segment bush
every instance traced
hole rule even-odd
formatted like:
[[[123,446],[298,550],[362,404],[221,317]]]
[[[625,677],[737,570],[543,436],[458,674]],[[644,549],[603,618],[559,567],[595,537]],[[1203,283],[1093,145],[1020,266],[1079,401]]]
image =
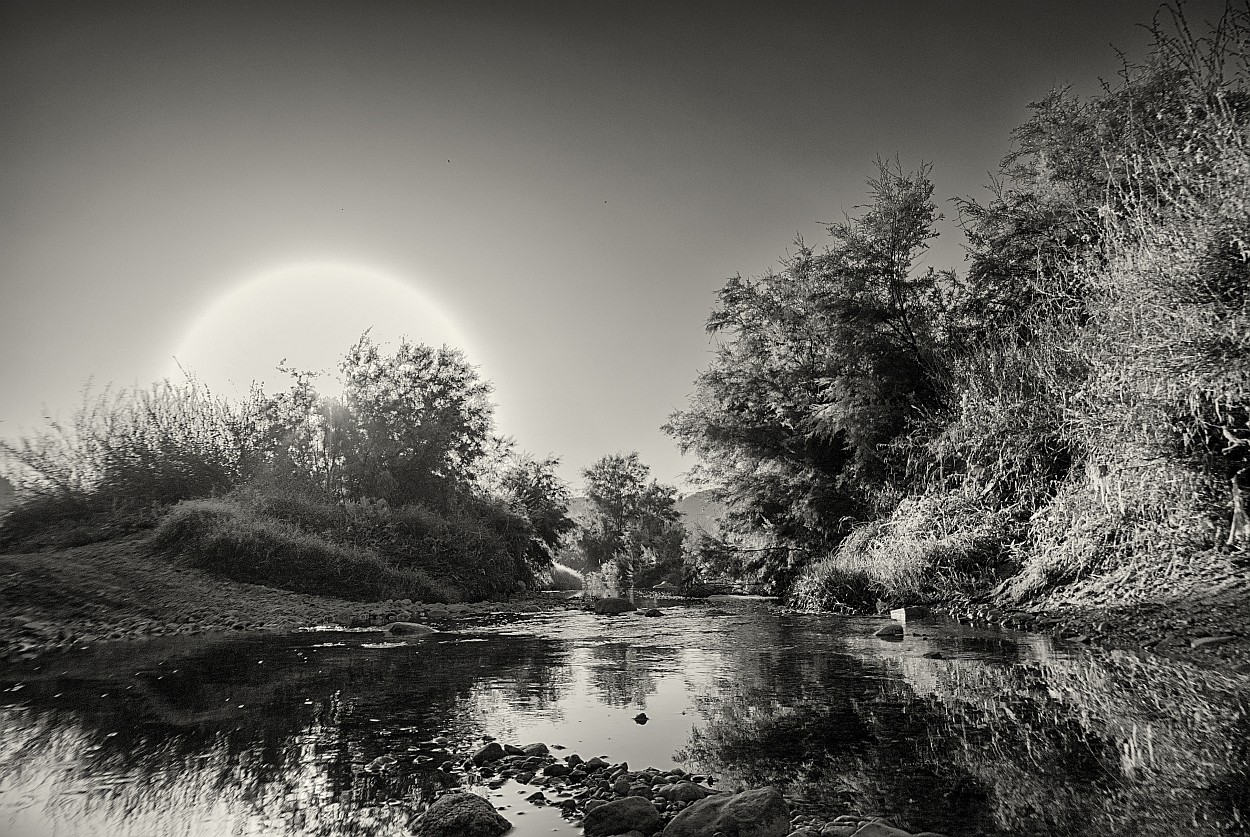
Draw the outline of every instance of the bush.
[[[788,597],[793,605],[802,609],[872,609],[879,600],[895,605],[925,603],[956,596],[970,596],[984,591],[1012,567],[1005,544],[1010,544],[1016,525],[1009,515],[980,508],[963,495],[949,493],[904,499],[889,518],[862,524],[831,553],[817,560],[800,575]]]
[[[151,543],[158,548],[186,556],[195,565],[240,581],[276,586],[297,591],[365,601],[376,601],[398,598],[437,602],[458,601],[457,591],[451,585],[435,580],[416,568],[393,568],[373,552],[336,543],[283,521],[261,516],[234,499],[200,499],[180,502],[158,524]]]

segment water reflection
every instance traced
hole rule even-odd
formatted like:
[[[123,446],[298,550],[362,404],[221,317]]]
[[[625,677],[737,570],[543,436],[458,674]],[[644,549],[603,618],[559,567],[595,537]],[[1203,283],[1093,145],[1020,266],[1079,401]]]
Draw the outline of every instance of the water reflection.
[[[888,814],[915,828],[961,836],[1099,834],[1241,834],[1250,805],[1250,726],[1244,681],[1124,653],[1060,652],[1040,638],[937,625],[913,627],[902,644],[873,640],[867,622],[779,614],[760,607],[717,604],[716,608],[668,609],[664,618],[541,615],[393,648],[370,647],[370,635],[348,633],[124,645],[66,655],[0,675],[0,832],[9,835],[405,835],[423,803],[457,779],[439,765],[476,745],[484,732],[518,743],[541,741],[589,756],[715,773],[725,787],[777,784],[813,812]],[[532,808],[511,784],[489,791],[522,834],[577,833],[549,810]],[[651,721],[640,727],[632,717],[644,709]],[[431,742],[439,735],[452,739],[447,749]]]

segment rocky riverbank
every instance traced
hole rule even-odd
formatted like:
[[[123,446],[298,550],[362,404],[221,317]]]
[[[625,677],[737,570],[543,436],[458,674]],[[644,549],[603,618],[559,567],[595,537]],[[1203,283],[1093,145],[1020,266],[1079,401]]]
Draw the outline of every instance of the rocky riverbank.
[[[498,837],[513,827],[484,797],[464,790],[464,786],[497,789],[513,782],[521,787],[529,804],[557,807],[567,819],[582,827],[587,837],[713,837],[731,835],[758,837],[942,837],[934,832],[906,832],[883,818],[869,818],[849,812],[828,820],[801,814],[792,816],[792,805],[777,789],[765,787],[730,792],[715,788],[715,777],[689,773],[677,767],[665,771],[650,767],[641,770],[597,756],[585,759],[577,753],[558,757],[543,742],[521,746],[500,743],[488,737],[475,751],[450,755],[438,769],[449,776],[447,793],[429,805],[416,822],[417,837]],[[390,769],[396,760],[382,757],[370,767],[379,771]],[[433,744],[445,746],[447,739],[436,739]]]

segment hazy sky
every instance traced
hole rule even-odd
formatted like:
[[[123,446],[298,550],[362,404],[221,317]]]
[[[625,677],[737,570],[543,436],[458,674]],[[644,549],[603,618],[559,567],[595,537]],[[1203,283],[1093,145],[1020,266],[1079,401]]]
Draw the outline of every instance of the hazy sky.
[[[67,416],[86,381],[146,384],[175,370],[174,356],[220,388],[254,377],[282,387],[272,368],[284,358],[301,367],[328,365],[370,323],[382,340],[458,341],[495,387],[500,428],[533,453],[562,456],[567,479],[605,453],[638,450],[660,479],[673,482],[688,466],[659,427],[685,400],[710,354],[703,326],[716,290],[734,273],[758,274],[777,263],[797,233],[822,244],[825,223],[862,203],[874,156],[898,154],[906,167],[930,160],[939,198],[980,194],[1030,101],[1065,83],[1089,92],[1118,69],[1114,46],[1139,55],[1154,2],[635,2],[221,2],[0,2],[0,436],[37,426],[42,408]],[[928,260],[937,267],[961,265],[961,240],[948,228]],[[1190,3],[1190,18],[1210,18],[1217,3]]]

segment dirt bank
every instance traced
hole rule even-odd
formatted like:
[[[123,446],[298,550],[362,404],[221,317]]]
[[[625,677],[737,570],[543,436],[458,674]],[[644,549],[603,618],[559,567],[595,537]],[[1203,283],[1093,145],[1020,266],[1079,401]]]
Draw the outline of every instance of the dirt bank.
[[[365,625],[417,619],[442,620],[463,613],[501,609],[502,604],[425,605],[407,600],[362,603],[238,582],[209,573],[149,549],[143,536],[129,537],[57,551],[0,555],[0,660],[29,657],[43,651],[78,645],[164,635],[240,631],[286,631],[319,624]],[[537,603],[515,603],[508,609],[538,609]]]

